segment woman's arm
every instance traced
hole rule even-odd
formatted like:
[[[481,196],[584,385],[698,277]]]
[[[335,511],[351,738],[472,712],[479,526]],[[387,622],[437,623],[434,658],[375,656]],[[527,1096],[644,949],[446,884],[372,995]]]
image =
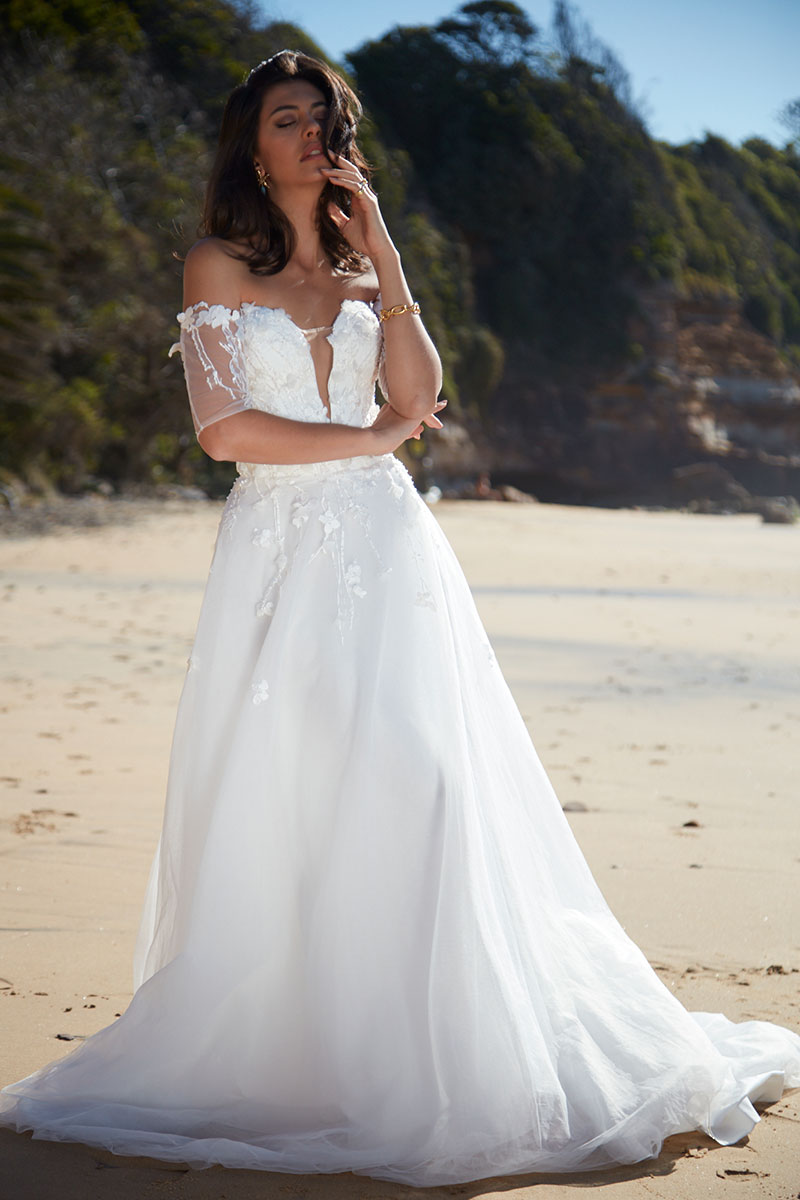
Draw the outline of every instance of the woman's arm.
[[[367,184],[359,169],[340,154],[335,166],[320,168],[327,180],[351,191],[351,214],[347,215],[334,203],[329,204],[330,215],[352,247],[369,258],[378,277],[382,306],[386,309],[413,302],[403,270],[399,253],[390,236],[378,204],[377,194]],[[425,329],[420,315],[405,311],[382,322],[384,341],[384,367],[389,403],[402,416],[423,419],[433,411],[442,383],[442,370],[438,354]]]
[[[422,418],[429,414],[442,386],[442,371],[439,356],[423,324],[421,315],[405,312],[382,321],[385,354],[384,367],[389,401],[394,409],[403,416]],[[383,308],[412,303],[413,299],[403,271],[400,254],[390,241],[372,260],[379,282]]]
[[[219,461],[295,464],[324,461],[385,452],[379,432],[371,427],[362,428],[338,424],[303,422],[252,409],[229,416],[208,426],[197,435],[198,441],[208,456]]]

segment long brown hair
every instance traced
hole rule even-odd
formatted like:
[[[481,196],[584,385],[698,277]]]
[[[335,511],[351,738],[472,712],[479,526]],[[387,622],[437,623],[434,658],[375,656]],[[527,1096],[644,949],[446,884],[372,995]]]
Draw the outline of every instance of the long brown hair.
[[[275,275],[285,267],[295,247],[295,234],[290,221],[269,195],[260,192],[254,167],[258,126],[264,94],[272,85],[289,80],[308,81],[324,93],[329,113],[321,129],[322,149],[332,164],[337,153],[352,161],[369,180],[369,168],[355,141],[357,123],[362,111],[360,101],[344,79],[321,61],[303,53],[284,49],[258,65],[229,96],[223,115],[216,156],[207,185],[204,213],[200,229],[201,235],[245,242],[250,248],[237,255],[255,275]],[[319,199],[317,215],[322,247],[335,269],[362,274],[368,262],[349,245],[327,211],[331,200],[347,214],[350,209],[350,192],[326,180]]]

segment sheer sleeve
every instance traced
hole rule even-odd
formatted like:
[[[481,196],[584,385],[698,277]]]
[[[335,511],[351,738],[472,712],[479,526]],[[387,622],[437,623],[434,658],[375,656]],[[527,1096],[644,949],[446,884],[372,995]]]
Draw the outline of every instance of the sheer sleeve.
[[[189,307],[176,318],[181,328],[180,339],[170,348],[169,355],[181,353],[192,418],[197,435],[210,424],[253,406],[248,390],[239,328],[240,312],[218,304],[210,305],[203,301]]]

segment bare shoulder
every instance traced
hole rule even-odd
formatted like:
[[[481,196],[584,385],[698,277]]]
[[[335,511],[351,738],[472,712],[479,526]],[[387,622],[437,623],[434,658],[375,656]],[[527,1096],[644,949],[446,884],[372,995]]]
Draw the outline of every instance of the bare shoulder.
[[[355,298],[370,302],[376,299],[379,293],[379,281],[374,268],[370,267],[364,274],[354,277],[351,282],[351,287]]]
[[[186,256],[184,267],[184,283],[183,298],[185,307],[204,301],[210,304],[221,304],[232,309],[239,307],[243,282],[247,274],[247,265],[236,257],[237,248],[231,243],[217,237],[207,237],[195,243]]]

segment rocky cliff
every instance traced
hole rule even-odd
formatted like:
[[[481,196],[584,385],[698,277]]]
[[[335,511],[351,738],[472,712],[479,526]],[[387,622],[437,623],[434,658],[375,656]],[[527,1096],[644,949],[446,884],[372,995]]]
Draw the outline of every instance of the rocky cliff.
[[[429,475],[444,483],[488,471],[493,482],[515,484],[544,498],[587,503],[660,503],[680,506],[705,499],[721,503],[727,496],[800,496],[800,372],[786,363],[773,343],[749,325],[736,298],[725,295],[689,299],[663,283],[638,296],[638,312],[629,325],[629,338],[640,349],[636,361],[609,375],[582,381],[585,420],[576,430],[494,428],[490,430],[449,420],[450,428],[432,444],[425,462]]]

